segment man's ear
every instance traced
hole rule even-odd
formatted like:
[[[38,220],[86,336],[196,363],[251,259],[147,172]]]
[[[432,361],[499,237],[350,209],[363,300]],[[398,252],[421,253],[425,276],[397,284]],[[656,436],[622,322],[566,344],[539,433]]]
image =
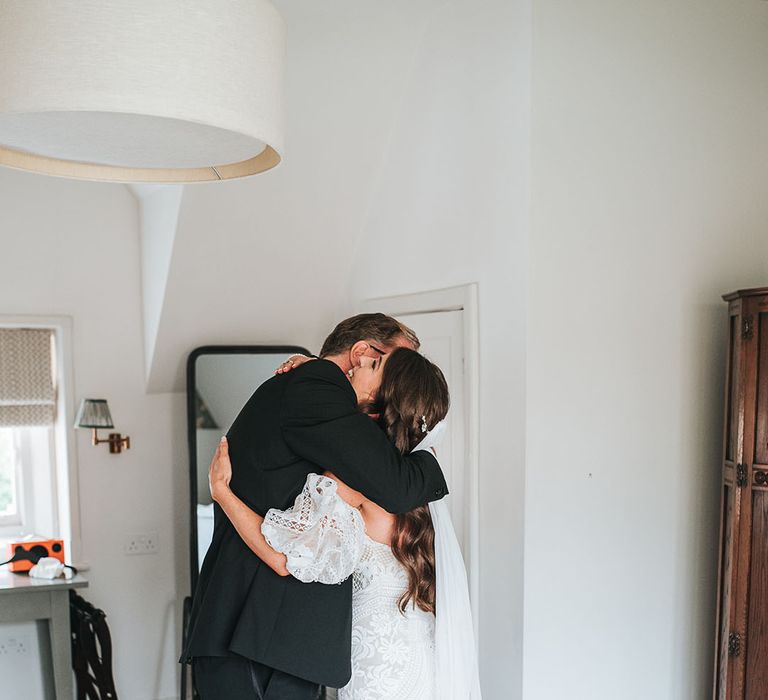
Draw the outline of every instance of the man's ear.
[[[357,341],[350,349],[350,360],[352,367],[359,367],[361,363],[360,359],[370,347],[368,343],[364,341]]]

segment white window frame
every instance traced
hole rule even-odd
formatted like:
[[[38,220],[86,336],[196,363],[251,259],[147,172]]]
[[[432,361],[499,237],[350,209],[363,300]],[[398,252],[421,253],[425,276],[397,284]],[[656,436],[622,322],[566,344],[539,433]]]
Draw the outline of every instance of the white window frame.
[[[31,328],[50,329],[55,334],[55,365],[57,374],[56,381],[56,422],[52,429],[52,449],[55,454],[54,472],[52,476],[59,537],[64,540],[68,561],[82,566],[82,547],[78,468],[74,429],[75,399],[72,341],[73,331],[73,319],[67,316],[16,315],[0,315],[0,328]]]

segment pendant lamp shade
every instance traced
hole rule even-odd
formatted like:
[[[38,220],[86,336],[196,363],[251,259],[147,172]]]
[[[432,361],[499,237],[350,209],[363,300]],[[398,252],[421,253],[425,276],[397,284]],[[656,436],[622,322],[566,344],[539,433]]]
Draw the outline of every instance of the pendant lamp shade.
[[[285,27],[279,13],[265,0],[0,0],[0,164],[40,173],[95,180],[127,182],[203,182],[242,177],[268,170],[281,162]]]

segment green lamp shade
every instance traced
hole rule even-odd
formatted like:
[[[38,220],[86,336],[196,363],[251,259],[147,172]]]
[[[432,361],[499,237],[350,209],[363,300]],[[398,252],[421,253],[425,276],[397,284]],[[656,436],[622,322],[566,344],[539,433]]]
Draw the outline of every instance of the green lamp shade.
[[[83,399],[79,408],[75,422],[75,428],[114,428],[110,411],[106,399]]]

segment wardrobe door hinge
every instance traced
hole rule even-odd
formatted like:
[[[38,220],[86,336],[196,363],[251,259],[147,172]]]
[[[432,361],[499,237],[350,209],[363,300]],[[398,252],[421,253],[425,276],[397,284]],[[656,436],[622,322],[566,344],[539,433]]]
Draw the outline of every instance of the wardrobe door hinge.
[[[742,339],[747,340],[751,340],[753,336],[753,315],[748,315],[743,317],[742,322]]]
[[[729,635],[728,642],[728,652],[729,656],[739,656],[741,652],[741,638],[740,634],[734,632]]]
[[[744,488],[747,484],[747,469],[745,464],[740,463],[736,465],[736,483],[739,488]]]

